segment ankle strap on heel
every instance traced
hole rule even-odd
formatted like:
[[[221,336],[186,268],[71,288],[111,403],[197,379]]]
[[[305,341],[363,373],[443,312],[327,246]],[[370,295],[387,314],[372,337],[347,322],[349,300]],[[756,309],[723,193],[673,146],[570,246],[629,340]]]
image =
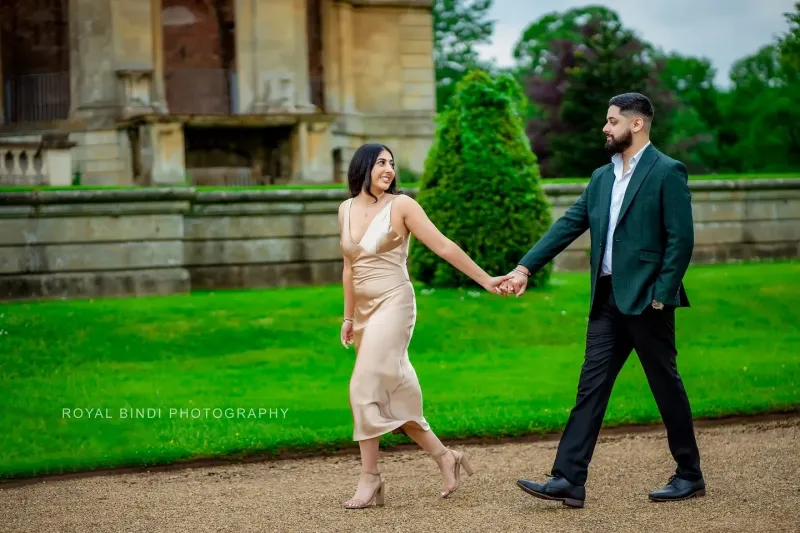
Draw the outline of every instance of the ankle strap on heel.
[[[448,447],[444,447],[444,450],[437,454],[432,456],[433,459],[436,460],[442,457],[452,450]]]

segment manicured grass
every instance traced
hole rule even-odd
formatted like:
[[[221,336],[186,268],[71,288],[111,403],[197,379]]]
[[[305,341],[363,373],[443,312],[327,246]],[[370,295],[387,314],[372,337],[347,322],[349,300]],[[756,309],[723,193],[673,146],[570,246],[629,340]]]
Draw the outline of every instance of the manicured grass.
[[[201,293],[164,297],[1,304],[0,309],[0,455],[0,478],[108,467],[159,464],[195,458],[278,452],[283,449],[323,449],[352,444],[347,387],[355,356],[338,343],[342,299],[340,286]],[[574,402],[583,353],[589,285],[586,273],[556,274],[550,288],[507,299],[478,292],[453,290],[417,291],[418,320],[409,353],[423,387],[425,414],[435,431],[445,439],[472,436],[510,436],[561,429]],[[703,418],[800,407],[800,262],[691,267],[686,283],[693,307],[677,311],[679,364],[695,415]],[[658,421],[660,417],[635,354],[620,374],[606,417],[607,425]],[[265,409],[262,418],[227,418],[170,416],[169,409]],[[112,418],[63,418],[64,408],[107,409]],[[120,409],[162,408],[161,418],[120,418]],[[385,442],[392,445],[406,438],[392,435]]]
[[[199,191],[226,191],[249,190],[313,190],[344,189],[348,186],[343,183],[324,183],[320,184],[291,184],[252,186],[204,186],[194,187]],[[142,187],[126,186],[60,186],[56,187],[42,186],[0,186],[0,193],[15,192],[48,191],[79,190],[123,190],[138,189]],[[795,179],[800,178],[800,173],[789,173],[787,174],[720,174],[690,175],[690,181],[727,180],[776,179]],[[550,178],[542,181],[546,184],[560,184],[583,183],[590,181],[588,177],[567,177],[563,178]],[[418,188],[420,184],[415,182],[401,182],[400,187],[406,189]],[[172,188],[185,187],[191,187],[188,185],[173,185]]]

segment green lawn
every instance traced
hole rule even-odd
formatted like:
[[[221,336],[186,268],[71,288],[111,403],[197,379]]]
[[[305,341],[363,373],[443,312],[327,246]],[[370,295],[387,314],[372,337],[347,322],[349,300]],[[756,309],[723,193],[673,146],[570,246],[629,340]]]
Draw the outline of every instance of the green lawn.
[[[355,355],[337,342],[342,307],[340,286],[198,293],[186,296],[0,304],[0,455],[0,478],[118,466],[149,465],[197,458],[278,452],[285,448],[323,449],[352,444],[347,386]],[[518,435],[561,429],[574,400],[583,351],[588,291],[586,274],[555,274],[551,287],[516,299],[458,290],[417,291],[419,315],[409,352],[422,384],[427,419],[442,438]],[[697,417],[781,410],[800,407],[800,262],[691,267],[686,284],[693,308],[678,311],[679,365]],[[621,373],[605,420],[609,425],[660,420],[640,366],[634,354]],[[264,409],[260,418],[181,417],[180,409]],[[120,418],[120,409],[162,408],[161,418]],[[93,408],[112,418],[63,418],[64,409]],[[385,440],[390,445],[405,439],[394,435]]]
[[[292,184],[253,186],[204,186],[194,187],[199,191],[225,191],[248,190],[276,190],[299,189],[309,190],[332,189],[344,189],[348,186],[343,183],[324,183],[322,184]],[[93,186],[81,185],[79,186],[0,186],[0,193],[15,192],[48,191],[77,190],[117,190],[140,189],[142,187],[126,186]],[[690,175],[690,181],[725,180],[765,179],[795,179],[800,178],[800,173],[786,173],[784,174],[716,174]],[[589,177],[567,177],[542,180],[546,184],[561,184],[584,183],[589,181]],[[419,187],[419,183],[403,181],[399,183],[401,188],[410,189]],[[175,187],[191,187],[187,185],[176,185]]]

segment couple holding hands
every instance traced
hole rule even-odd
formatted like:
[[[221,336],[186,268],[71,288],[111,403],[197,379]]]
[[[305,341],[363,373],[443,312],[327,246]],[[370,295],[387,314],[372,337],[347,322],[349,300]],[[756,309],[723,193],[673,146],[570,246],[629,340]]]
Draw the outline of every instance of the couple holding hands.
[[[447,497],[459,488],[461,471],[474,472],[465,454],[442,445],[423,416],[421,388],[407,352],[416,319],[415,296],[406,267],[411,234],[441,257],[492,293],[523,296],[529,278],[587,230],[591,233],[591,293],[585,351],[575,403],[564,429],[549,479],[545,483],[521,479],[516,484],[528,494],[572,507],[584,507],[587,473],[615,379],[631,352],[636,350],[667,431],[668,443],[677,468],[664,487],[648,494],[651,501],[676,501],[706,494],[689,401],[676,365],[675,308],[690,306],[681,280],[689,266],[694,244],[694,229],[686,166],[658,151],[648,140],[654,112],[650,99],[638,93],[627,93],[611,98],[603,129],[610,163],[595,170],[582,195],[505,276],[490,277],[455,244],[439,232],[416,201],[397,192],[393,153],[381,144],[366,144],[356,151],[348,169],[350,196],[338,209],[343,258],[344,318],[340,335],[343,346],[355,345],[356,359],[350,382],[350,401],[354,426],[353,439],[359,442],[363,469],[354,496],[343,504],[347,509],[361,509],[384,504],[384,484],[378,469],[379,438],[390,432],[406,434],[428,452],[439,468],[443,485],[440,497]]]

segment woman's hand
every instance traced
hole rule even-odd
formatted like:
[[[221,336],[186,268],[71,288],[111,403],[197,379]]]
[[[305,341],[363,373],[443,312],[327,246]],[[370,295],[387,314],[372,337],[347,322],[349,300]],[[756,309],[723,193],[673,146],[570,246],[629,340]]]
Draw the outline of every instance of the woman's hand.
[[[500,295],[507,295],[506,291],[503,290],[502,286],[508,279],[512,277],[511,275],[500,276],[492,277],[482,284],[483,288],[490,292]]]
[[[340,340],[345,348],[349,348],[349,345],[353,344],[353,321],[345,320],[342,325],[341,330]]]

